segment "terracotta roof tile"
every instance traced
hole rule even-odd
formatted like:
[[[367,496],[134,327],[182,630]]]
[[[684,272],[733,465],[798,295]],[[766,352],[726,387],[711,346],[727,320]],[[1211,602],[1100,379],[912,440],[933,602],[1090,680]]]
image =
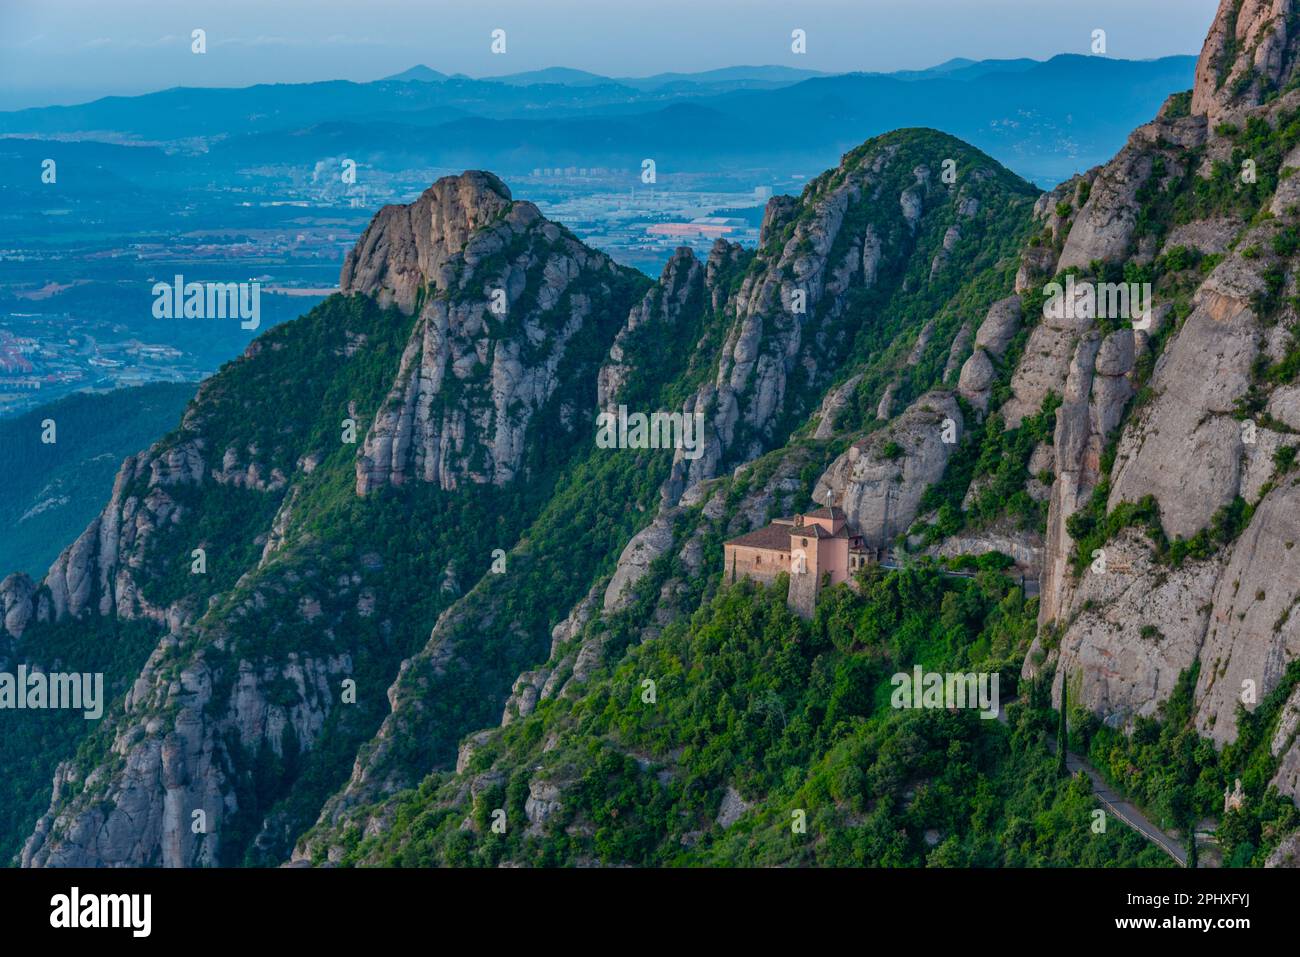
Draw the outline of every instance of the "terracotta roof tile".
[[[786,552],[790,551],[790,540],[793,526],[787,525],[772,524],[727,541],[725,545],[731,545],[761,548]]]
[[[808,513],[806,513],[806,517],[831,519],[833,520],[846,518],[846,514],[838,507],[833,506],[829,507],[824,507]]]

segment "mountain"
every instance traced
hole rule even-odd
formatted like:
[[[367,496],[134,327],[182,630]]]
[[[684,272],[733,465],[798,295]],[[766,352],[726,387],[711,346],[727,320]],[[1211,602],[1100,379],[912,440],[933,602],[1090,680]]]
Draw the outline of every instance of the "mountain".
[[[163,865],[1158,866],[1165,852],[1131,828],[1094,829],[1092,778],[1057,773],[1056,737],[1177,842],[1210,817],[1215,842],[1202,853],[1227,866],[1293,865],[1300,854],[1300,656],[1297,585],[1300,185],[1300,42],[1288,32],[1300,0],[1223,0],[1188,90],[1169,97],[1112,158],[1044,193],[948,132],[902,128],[861,142],[796,195],[770,199],[755,250],[719,240],[703,260],[682,248],[653,282],[589,249],[486,171],[442,178],[412,204],[382,208],[344,261],[338,296],[264,334],[202,386],[174,431],[121,466],[108,504],[38,582],[16,574],[1,583],[5,664],[103,671],[111,702],[99,722],[61,711],[21,711],[1,744],[0,833],[22,866]],[[666,411],[700,423],[699,441],[602,443],[598,415]],[[823,521],[852,527],[863,564],[835,584],[792,550]],[[727,541],[767,529],[788,543],[772,573],[724,567]],[[898,695],[916,672],[974,677],[984,703]],[[1025,83],[992,73],[971,83]]]
[[[938,77],[967,80],[990,73],[1015,72],[1023,72],[1040,65],[1040,61],[1027,58],[976,61],[958,57],[924,70],[898,71],[886,75],[899,79],[930,79]]]
[[[714,87],[753,88],[793,84],[812,77],[826,75],[823,71],[804,69],[778,65],[750,66],[741,65],[691,73],[667,72],[644,77],[620,77],[617,82],[630,87],[647,90],[679,89],[694,85],[698,86],[705,85]]]
[[[774,200],[758,253],[720,242],[705,264],[683,250],[656,287],[583,247],[486,173],[443,179],[412,206],[383,209],[344,263],[339,297],[256,340],[245,355],[204,384],[177,430],[121,468],[110,504],[40,583],[9,578],[5,598],[12,660],[30,661],[93,623],[124,623],[156,634],[112,676],[124,698],[58,770],[58,794],[21,853],[26,864],[276,862],[338,788],[329,810],[356,798],[348,775],[359,750],[370,755],[364,780],[415,781],[429,769],[453,761],[459,738],[494,721],[519,673],[545,663],[553,627],[613,572],[624,587],[633,573],[617,559],[634,534],[662,537],[664,517],[684,508],[677,475],[688,465],[711,472],[787,441],[850,356],[861,356],[875,384],[909,369],[899,402],[923,393],[948,364],[946,337],[985,294],[970,274],[1000,268],[1008,281],[1036,191],[949,136],[920,131],[894,134],[859,149],[808,188],[804,201]],[[736,406],[736,421],[713,427],[702,459],[594,448],[589,430],[599,403],[670,409],[712,400]],[[821,439],[784,468],[811,481],[838,448]],[[796,277],[807,286],[809,325],[783,317],[781,289]],[[951,189],[921,161],[941,154],[970,169],[970,182]],[[124,765],[96,773],[101,747],[127,749]],[[209,833],[191,837],[180,812],[206,811]],[[357,681],[357,706],[339,706],[336,693],[345,679]],[[339,442],[344,417],[356,421],[356,445]],[[930,349],[901,348],[930,324]],[[498,288],[509,302],[504,317],[488,308]],[[195,548],[205,549],[206,572],[192,575]],[[862,328],[864,309],[882,317]]]
[[[825,166],[870,136],[901,127],[932,126],[959,136],[1031,179],[1054,183],[1110,156],[1133,127],[1147,119],[1169,93],[1191,85],[1195,58],[1177,56],[1147,62],[1064,55],[1045,61],[984,61],[958,67],[901,73],[824,75],[782,67],[736,67],[702,73],[614,79],[561,68],[480,80],[447,76],[419,68],[373,83],[262,84],[242,89],[174,89],[132,98],[111,97],[74,107],[49,107],[0,114],[0,132],[38,138],[69,134],[176,145],[170,176],[192,185],[247,173],[248,159],[312,166],[339,151],[378,169],[493,167],[503,175],[559,165],[639,168],[644,156],[658,156],[664,169],[753,169],[756,164]]]
[[[1289,184],[1300,161],[1300,59],[1271,3],[1223,3],[1189,92],[1172,97],[1112,160],[1038,198],[1013,281],[982,278],[989,305],[982,321],[916,331],[911,355],[949,355],[940,386],[918,393],[915,370],[874,371],[845,357],[834,389],[788,379],[807,339],[782,340],[780,323],[744,324],[755,286],[743,284],[713,382],[703,384],[686,407],[707,409],[715,430],[703,458],[675,462],[654,520],[626,546],[617,569],[555,628],[550,661],[519,676],[498,728],[474,734],[418,784],[391,756],[407,735],[424,735],[420,657],[394,689],[394,712],[348,784],[295,851],[295,861],[319,864],[945,864],[1150,863],[1149,848],[1076,844],[1087,822],[1082,796],[1045,771],[1052,708],[1072,702],[1070,739],[1117,787],[1174,827],[1217,817],[1217,851],[1228,865],[1296,862],[1300,669],[1294,635],[1297,451],[1294,268],[1300,207]],[[768,592],[717,588],[718,539],[814,502],[841,507],[869,540],[893,537],[915,568],[867,574],[801,624],[778,600],[797,575]],[[995,669],[1017,659],[1022,697],[1009,737],[905,715],[883,705],[887,675],[921,657],[929,668]],[[784,282],[828,275],[835,238],[798,245],[810,204],[844,226],[828,184],[853,180],[850,157],[796,201],[772,201],[760,252],[783,248],[797,260]],[[1049,281],[1068,278],[1084,290],[1120,282],[1152,285],[1151,318],[1051,308]],[[962,562],[999,554],[1039,581],[1040,598],[1027,600],[986,566],[981,585],[952,588],[923,556]],[[791,396],[825,396],[804,437],[780,427]],[[808,463],[816,438],[844,431],[853,444],[833,460]],[[940,416],[967,425],[957,448],[945,450],[934,433]],[[454,621],[436,630],[423,658],[439,660]],[[994,811],[969,797],[978,780]],[[883,313],[849,307],[860,322]],[[890,423],[870,430],[864,410]],[[797,224],[782,230],[783,204]]]
[[[482,163],[485,157],[521,172],[544,166],[597,164],[636,170],[644,156],[658,157],[664,169],[685,170],[824,163],[883,130],[920,125],[943,129],[962,137],[1031,178],[1055,180],[1108,157],[1136,123],[1146,120],[1171,91],[1188,86],[1192,79],[1192,58],[1178,57],[1146,63],[1063,56],[1020,72],[991,71],[966,81],[944,75],[924,80],[865,74],[818,77],[776,89],[715,91],[700,87],[690,96],[649,99],[618,97],[619,86],[566,87],[555,85],[510,89],[559,91],[550,96],[528,93],[528,113],[474,106],[474,115],[448,115],[449,105],[383,111],[367,118],[237,133],[212,147],[200,162],[215,170],[237,171],[252,162],[315,165],[321,155],[346,154],[382,170],[428,165],[455,168]],[[1107,111],[1065,110],[1061,105],[1080,101],[1097,96],[1112,104]],[[801,135],[789,138],[779,131],[797,120]],[[601,102],[582,103],[598,90]]]
[[[517,86],[552,84],[576,86],[589,86],[616,84],[634,89],[651,91],[668,87],[688,88],[694,86],[709,86],[715,89],[721,86],[738,87],[786,84],[825,74],[820,71],[781,66],[736,66],[688,73],[672,72],[643,77],[625,77],[613,78],[583,70],[563,67],[555,67],[480,78],[485,82]],[[449,76],[424,65],[417,65],[407,70],[384,78],[385,81],[409,81],[444,82]],[[469,79],[458,73],[454,78]],[[962,61],[968,64],[976,61]]]
[[[114,797],[67,830],[59,823],[25,851],[28,861],[192,864],[281,859],[293,835],[310,821],[387,711],[383,691],[444,609],[490,565],[496,545],[510,547],[562,477],[591,417],[594,394],[583,389],[647,280],[581,245],[489,174],[473,173],[437,182],[413,207],[385,209],[349,259],[340,295],[261,338],[203,386],[173,433],[122,463],[108,505],[37,586],[22,575],[4,579],[5,661],[75,661],[104,672],[117,715],[80,743],[87,757],[108,746],[129,748],[133,756],[103,783]],[[12,822],[30,806],[33,779],[44,779],[88,724],[78,715],[24,712],[36,751],[5,738],[6,782],[3,832],[11,854],[22,842]],[[524,665],[526,650],[505,648],[490,670],[452,675],[441,702],[458,716],[445,733],[454,736],[488,718],[479,684]],[[334,708],[335,692],[346,677],[362,688],[355,708]],[[190,810],[207,810],[214,823],[209,833],[188,839]],[[57,774],[68,783],[80,774],[67,764]],[[207,557],[196,574],[195,549]],[[129,636],[107,642],[103,630]]]
[[[382,78],[382,82],[427,82],[438,83],[443,82],[450,78],[448,75],[422,64],[418,64],[402,72]]]
[[[64,542],[78,534],[104,504],[82,490],[109,489],[121,459],[167,432],[194,393],[196,386],[184,383],[161,383],[103,393],[81,393],[50,403],[22,415],[0,421],[0,447],[6,483],[0,495],[0,524],[8,531],[0,545],[0,569],[38,573],[54,561]],[[43,423],[52,419],[57,429],[54,443],[42,443]]]
[[[588,71],[559,67],[552,67],[543,69],[483,78],[485,81],[501,83],[514,86],[528,86],[538,84],[555,84],[575,86],[587,86],[608,84],[618,82]]]

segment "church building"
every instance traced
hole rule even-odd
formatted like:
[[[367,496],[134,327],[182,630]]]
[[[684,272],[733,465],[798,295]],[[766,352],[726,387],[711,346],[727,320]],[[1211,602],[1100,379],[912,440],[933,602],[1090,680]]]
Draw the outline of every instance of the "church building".
[[[846,515],[839,507],[830,506],[784,518],[778,518],[768,525],[724,543],[724,577],[729,584],[746,577],[765,583],[772,583],[782,571],[790,574],[789,606],[805,618],[811,617],[817,594],[823,588],[846,581],[871,560],[873,554],[865,545],[862,536],[848,526]]]

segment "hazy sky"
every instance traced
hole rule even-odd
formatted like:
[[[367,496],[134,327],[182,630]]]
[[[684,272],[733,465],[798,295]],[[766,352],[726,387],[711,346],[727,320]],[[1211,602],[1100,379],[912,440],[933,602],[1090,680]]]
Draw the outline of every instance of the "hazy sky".
[[[444,72],[484,76],[555,66],[575,67],[609,75],[641,75],[743,64],[785,64],[828,71],[922,68],[953,58],[1047,57],[1062,52],[1088,53],[1093,29],[1105,29],[1109,56],[1137,59],[1198,52],[1219,0],[273,0],[0,0],[0,110],[179,86],[240,86],[260,82],[296,82],[332,78],[372,80],[421,62]],[[191,30],[205,29],[209,48],[201,57],[190,52]],[[790,32],[797,27],[807,32],[807,54],[791,53]],[[506,30],[507,53],[490,53],[490,33],[498,28]]]

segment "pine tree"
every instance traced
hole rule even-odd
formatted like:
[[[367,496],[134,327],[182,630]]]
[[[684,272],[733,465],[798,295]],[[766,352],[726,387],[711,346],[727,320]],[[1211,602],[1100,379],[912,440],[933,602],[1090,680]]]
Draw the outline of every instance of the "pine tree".
[[[1187,867],[1194,869],[1198,867],[1198,852],[1196,840],[1196,824],[1194,818],[1191,818],[1187,826],[1187,839],[1188,843],[1187,852]]]

